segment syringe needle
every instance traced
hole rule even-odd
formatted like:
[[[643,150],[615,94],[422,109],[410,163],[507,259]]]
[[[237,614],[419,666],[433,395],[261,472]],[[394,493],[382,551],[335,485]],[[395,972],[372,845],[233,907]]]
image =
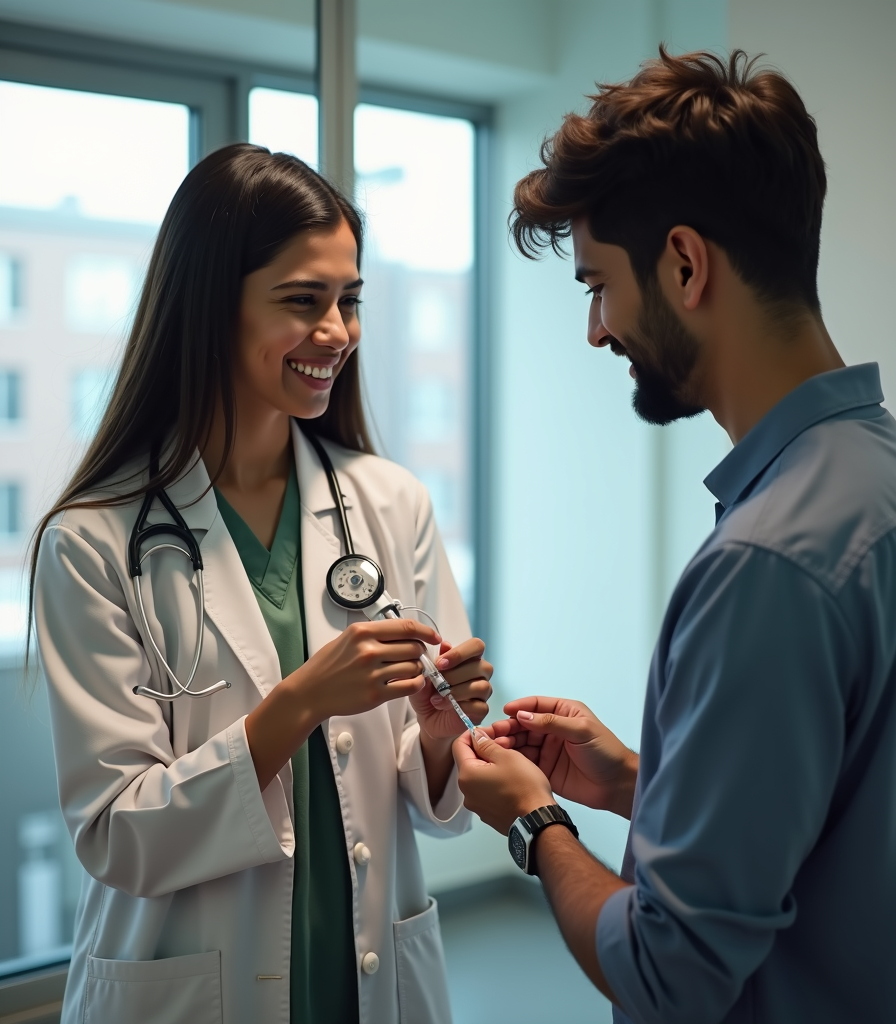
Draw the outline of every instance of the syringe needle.
[[[420,659],[423,666],[423,673],[440,695],[449,700],[454,710],[465,726],[470,732],[474,739],[476,738],[476,727],[462,709],[451,691],[450,685],[425,652]]]

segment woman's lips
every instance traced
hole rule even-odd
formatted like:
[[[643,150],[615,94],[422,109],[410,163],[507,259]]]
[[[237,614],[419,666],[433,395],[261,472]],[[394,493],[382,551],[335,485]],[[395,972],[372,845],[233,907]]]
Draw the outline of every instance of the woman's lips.
[[[326,391],[332,386],[336,367],[332,364],[325,365],[288,359],[286,363],[292,373],[299,377],[304,384],[313,390]]]

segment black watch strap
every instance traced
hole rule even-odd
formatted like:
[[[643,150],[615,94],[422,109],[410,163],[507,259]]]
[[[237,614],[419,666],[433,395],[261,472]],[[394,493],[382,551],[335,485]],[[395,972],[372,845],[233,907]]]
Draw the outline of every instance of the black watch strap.
[[[539,808],[522,817],[522,821],[526,824],[533,838],[550,825],[559,824],[566,826],[578,840],[579,833],[571,818],[564,809],[556,804]]]
[[[570,830],[576,839],[578,839],[578,830],[565,810],[558,805],[554,804],[539,808],[517,819],[511,828],[508,838],[510,852],[517,865],[529,875],[537,874],[534,845],[534,841],[541,832],[552,825],[562,825]]]

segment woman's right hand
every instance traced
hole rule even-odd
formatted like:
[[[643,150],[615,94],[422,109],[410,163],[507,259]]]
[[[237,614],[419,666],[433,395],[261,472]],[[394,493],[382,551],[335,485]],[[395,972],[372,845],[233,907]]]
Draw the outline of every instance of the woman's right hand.
[[[433,629],[411,619],[391,619],[354,623],[275,687],[246,718],[246,735],[262,792],[316,727],[327,718],[363,713],[391,700],[416,693],[424,684],[419,656],[422,652],[421,644],[440,645],[441,639]]]
[[[358,714],[372,709],[389,700],[412,695],[424,686],[420,657],[423,644],[438,645],[442,640],[433,629],[411,619],[400,618],[353,623],[338,637],[318,651],[282,684],[294,688],[297,699],[311,707],[319,722],[331,717]]]

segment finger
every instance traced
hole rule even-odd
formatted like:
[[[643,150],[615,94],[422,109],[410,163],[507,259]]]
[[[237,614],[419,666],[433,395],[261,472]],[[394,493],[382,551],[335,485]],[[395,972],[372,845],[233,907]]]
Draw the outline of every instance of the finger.
[[[466,661],[473,659],[478,661],[486,649],[484,642],[478,638],[471,638],[454,647],[440,651],[440,655],[437,661],[437,667],[443,672],[454,668]]]
[[[419,660],[421,653],[420,644],[415,642],[393,641],[378,644],[373,650],[376,656],[381,662],[388,663],[413,660]]]
[[[538,696],[528,696],[511,701],[505,704],[503,711],[511,718],[515,718],[519,710],[524,710],[532,712],[549,713],[555,712],[556,706],[562,698]]]
[[[493,666],[484,660],[476,658],[465,662],[453,669],[445,670],[443,674],[452,687],[462,683],[470,682],[477,679],[490,680],[493,674]]]
[[[510,719],[497,719],[492,725],[496,736],[508,736],[520,732],[523,728],[515,718]]]
[[[478,762],[480,760],[473,747],[473,741],[469,731],[465,730],[452,744],[452,751],[454,758],[459,770]]]
[[[488,761],[490,763],[500,763],[508,757],[512,756],[512,752],[505,749],[501,746],[483,729],[477,727],[476,734],[475,749],[480,759]]]
[[[418,677],[422,678],[422,664],[418,660],[393,663],[383,666],[372,673],[372,677],[375,683],[382,684],[410,679]]]
[[[469,718],[477,725],[487,716],[489,709],[488,703],[480,700],[465,701],[461,705],[462,709]]]
[[[366,634],[384,642],[399,640],[416,640],[427,645],[436,646],[441,644],[441,636],[431,627],[412,619],[398,618],[373,621],[365,624],[360,624],[362,629]]]
[[[457,701],[462,703],[467,700],[475,699],[487,701],[492,696],[492,688],[487,679],[478,679],[471,682],[455,685],[451,684],[451,693]]]
[[[419,692],[425,684],[426,681],[422,674],[419,674],[413,678],[403,679],[395,679],[387,681],[383,686],[381,692],[385,695],[384,700],[388,701],[396,699],[400,697],[410,697]]]
[[[520,709],[517,713],[517,719],[522,727],[532,733],[540,733],[557,737],[565,741],[576,743],[582,743],[594,738],[595,732],[592,722],[585,718],[579,717],[567,717],[549,713],[535,713]]]

